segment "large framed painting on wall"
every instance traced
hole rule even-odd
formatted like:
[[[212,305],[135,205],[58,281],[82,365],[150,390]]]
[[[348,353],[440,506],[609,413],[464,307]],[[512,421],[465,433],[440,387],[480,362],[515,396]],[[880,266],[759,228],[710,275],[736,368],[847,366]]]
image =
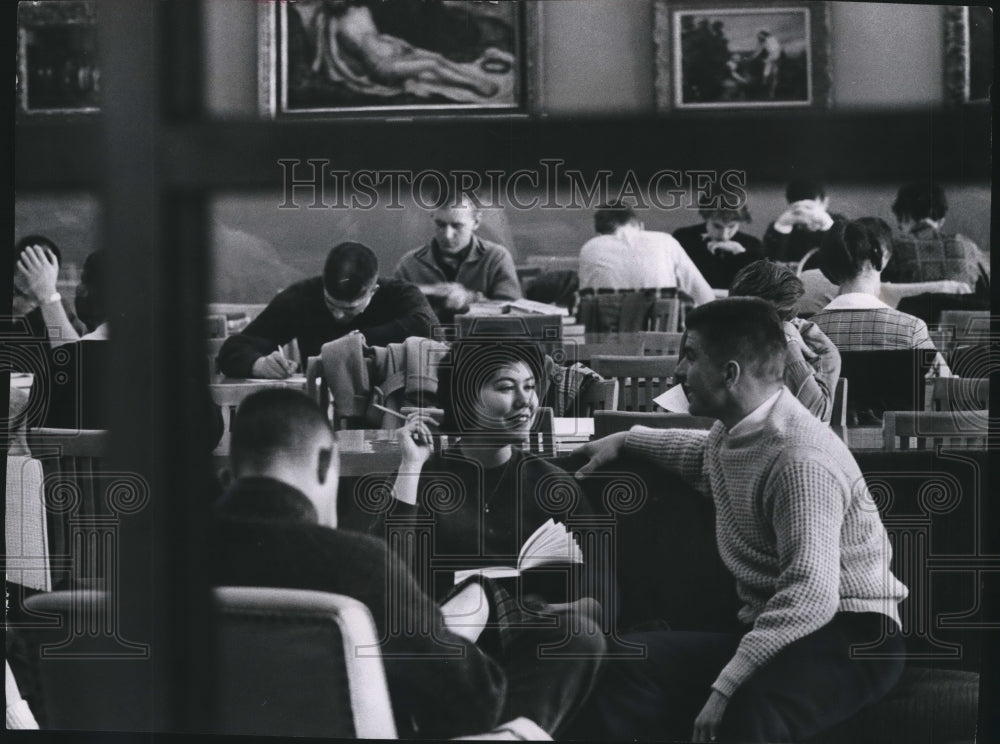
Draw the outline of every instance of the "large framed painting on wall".
[[[535,55],[538,44],[538,10],[535,2],[488,2],[480,0],[263,0],[259,7],[259,96],[261,113],[274,117],[329,116],[380,116],[454,114],[524,115],[534,111],[537,94]]]
[[[656,40],[656,96],[658,110],[789,107],[827,107],[830,96],[829,8],[826,2],[775,0],[771,2],[674,2],[670,0],[656,0],[654,25]]]
[[[988,103],[994,76],[993,18],[991,6],[950,6],[945,9],[945,73],[946,93],[950,103]]]
[[[16,79],[17,110],[21,114],[89,114],[99,111],[100,97],[100,70],[97,50],[96,3],[86,0],[36,0],[32,2],[17,2],[17,31],[18,37]]]

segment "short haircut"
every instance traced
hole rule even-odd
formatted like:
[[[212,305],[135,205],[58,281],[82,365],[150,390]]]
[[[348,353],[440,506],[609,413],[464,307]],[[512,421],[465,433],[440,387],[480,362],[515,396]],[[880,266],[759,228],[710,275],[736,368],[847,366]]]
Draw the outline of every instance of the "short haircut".
[[[735,194],[727,192],[718,185],[714,185],[708,189],[698,193],[697,204],[700,216],[707,221],[714,218],[729,221],[736,221],[750,223],[752,219],[745,199],[739,200]]]
[[[792,270],[785,266],[768,260],[758,260],[742,268],[734,277],[729,290],[729,297],[744,296],[757,297],[770,302],[783,320],[789,320],[795,316],[795,311],[798,300],[804,293],[803,283]]]
[[[712,359],[720,364],[731,359],[738,361],[744,371],[748,371],[756,378],[771,381],[779,381],[783,378],[786,350],[786,340],[781,320],[772,304],[758,298],[738,297],[717,300],[695,308],[686,315],[686,330],[698,333]]]
[[[234,416],[231,429],[230,459],[236,476],[248,469],[252,471],[263,469],[272,464],[284,460],[309,465],[314,450],[312,444],[316,436],[326,432],[333,436],[332,428],[316,402],[302,391],[286,388],[269,388],[249,395],[239,406]]]
[[[943,188],[934,182],[909,183],[900,188],[891,208],[894,215],[899,219],[907,217],[916,221],[928,218],[935,221],[944,218],[948,210],[947,200]]]
[[[474,214],[478,216],[482,213],[481,206],[477,198],[474,194],[454,189],[455,188],[447,188],[442,191],[439,197],[433,204],[432,211],[435,212],[444,209],[470,208]]]
[[[891,254],[892,230],[885,221],[875,217],[866,217],[851,221],[836,220],[831,228],[824,233],[819,252],[819,268],[828,280],[838,285],[859,275],[868,261],[877,272],[883,270]]]
[[[804,178],[791,180],[786,187],[785,196],[788,203],[792,203],[804,200],[819,200],[826,196],[824,184],[818,180]]]
[[[626,203],[620,201],[616,201],[600,206],[596,212],[594,218],[595,231],[600,234],[605,235],[614,233],[617,228],[630,222],[634,221],[638,222],[638,217],[634,209]]]
[[[87,256],[82,267],[79,284],[76,291],[75,305],[78,317],[84,323],[88,330],[92,331],[107,320],[106,288],[107,284],[107,251],[100,249]]]
[[[515,337],[493,337],[488,339],[467,338],[455,341],[438,366],[438,402],[445,411],[440,429],[444,432],[460,434],[480,431],[481,427],[475,422],[475,411],[482,387],[497,370],[518,362],[523,362],[534,375],[540,399],[544,386],[545,357],[539,345],[531,340]]]
[[[376,282],[378,274],[378,260],[374,252],[365,245],[355,242],[343,242],[332,248],[326,260],[323,273],[323,284],[328,294],[334,299],[344,301],[352,301],[358,298]]]
[[[52,252],[60,266],[62,265],[62,259],[61,252],[57,245],[50,239],[44,236],[36,234],[32,234],[23,237],[16,243],[14,249],[13,264],[16,271],[16,266],[19,259],[27,247],[34,245],[40,245]]]

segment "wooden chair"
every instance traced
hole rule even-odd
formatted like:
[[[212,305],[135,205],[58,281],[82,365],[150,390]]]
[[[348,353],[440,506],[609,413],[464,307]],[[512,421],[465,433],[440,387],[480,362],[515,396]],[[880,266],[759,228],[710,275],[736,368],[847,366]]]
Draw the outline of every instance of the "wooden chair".
[[[593,417],[596,411],[617,411],[619,395],[619,381],[615,379],[593,381],[578,398],[578,417]]]
[[[806,269],[814,268],[817,261],[813,259],[818,255],[819,247],[813,248],[806,252],[800,260],[794,267],[797,276],[801,276]]]
[[[42,463],[44,496],[47,513],[47,532],[53,587],[60,588],[72,582],[104,579],[108,568],[105,555],[94,555],[96,545],[80,537],[89,537],[88,527],[80,521],[98,517],[113,517],[115,513],[105,490],[110,479],[127,481],[127,488],[144,493],[145,486],[126,474],[105,472],[104,462],[110,451],[110,433],[105,430],[78,430],[37,428],[27,430],[27,441],[32,457]],[[84,552],[74,555],[75,549]]]
[[[915,449],[930,449],[940,447],[986,448],[989,436],[988,429],[988,410],[973,411],[928,411],[913,412],[885,411],[883,422],[883,446],[885,450],[911,449],[911,440],[915,441]]]
[[[368,609],[359,601],[342,595],[308,590],[250,587],[220,587],[213,590],[218,642],[214,645],[216,677],[213,733],[238,735],[393,739],[397,735],[375,624]]]
[[[931,400],[931,410],[936,411],[971,411],[988,409],[989,405],[990,382],[988,378],[970,378],[949,377],[934,379]]]
[[[619,383],[619,392],[618,411],[643,411],[652,412],[656,410],[653,400],[668,389],[672,382],[672,377],[679,358],[675,356],[599,356],[591,359],[591,367],[604,378],[616,378]]]
[[[647,330],[661,332],[676,332],[680,329],[682,312],[680,298],[661,298],[653,301],[650,310]]]
[[[594,438],[597,439],[617,432],[626,431],[637,425],[659,428],[703,429],[710,429],[715,419],[693,416],[689,414],[660,412],[594,411]]]
[[[662,331],[646,331],[638,333],[640,348],[639,355],[656,356],[676,355],[680,354],[681,341],[684,334],[680,332]]]
[[[830,426],[839,437],[849,446],[848,435],[848,419],[847,414],[848,406],[847,402],[848,398],[848,380],[842,377],[838,379],[834,392],[832,407]]]
[[[563,347],[563,315],[537,315],[521,314],[499,315],[457,315],[458,338],[482,337],[488,340],[502,340],[506,337],[529,338],[539,343],[546,353],[561,352]]]
[[[563,364],[570,364],[578,361],[588,365],[591,360],[598,356],[619,355],[639,356],[643,353],[639,332],[628,332],[619,334],[605,333],[587,334],[592,337],[597,336],[599,340],[590,340],[585,337],[583,341],[572,339],[565,339],[563,346],[566,360]]]

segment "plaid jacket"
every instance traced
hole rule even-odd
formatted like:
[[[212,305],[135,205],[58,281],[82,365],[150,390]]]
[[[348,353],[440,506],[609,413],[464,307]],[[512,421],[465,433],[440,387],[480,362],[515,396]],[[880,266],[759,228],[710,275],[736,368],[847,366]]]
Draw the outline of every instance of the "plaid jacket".
[[[892,255],[882,274],[882,280],[886,282],[905,283],[945,280],[965,281],[975,292],[989,293],[990,271],[989,258],[969,239],[961,235],[952,235],[940,232],[925,222],[920,222],[907,234],[898,236],[894,239]]]
[[[927,327],[923,320],[887,307],[875,308],[845,309],[824,309],[810,318],[837,347],[841,351],[853,351],[919,348],[935,348],[930,338]]]

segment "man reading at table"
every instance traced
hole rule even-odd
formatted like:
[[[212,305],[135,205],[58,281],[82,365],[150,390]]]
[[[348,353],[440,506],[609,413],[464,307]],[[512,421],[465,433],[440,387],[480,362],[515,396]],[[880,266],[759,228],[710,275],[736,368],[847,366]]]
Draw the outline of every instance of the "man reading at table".
[[[889,627],[899,627],[898,605],[908,592],[889,570],[891,551],[886,532],[858,466],[847,447],[782,385],[787,343],[775,308],[755,297],[718,300],[690,311],[678,372],[686,378],[692,414],[717,418],[712,430],[656,430],[639,426],[585,445],[581,451],[591,459],[577,475],[581,476],[627,452],[676,472],[715,502],[716,537],[720,556],[733,577],[743,606],[738,615],[745,628],[740,634],[669,631],[653,631],[625,637],[648,647],[646,660],[620,662],[608,671],[597,695],[602,718],[613,739],[692,737],[696,741],[803,741],[881,698],[897,681],[902,670],[903,643],[900,634],[886,635]],[[878,658],[852,658],[852,648],[880,641]]]
[[[516,300],[523,296],[511,253],[503,246],[479,237],[476,233],[481,221],[481,212],[467,196],[456,198],[446,193],[432,213],[436,234],[428,243],[405,254],[396,268],[395,278],[417,284],[427,297],[442,323],[452,323],[455,314],[466,311],[470,303],[479,299]]]
[[[227,339],[218,355],[218,368],[227,376],[281,379],[295,373],[295,364],[284,357],[279,347],[297,338],[302,359],[318,355],[323,344],[355,331],[362,333],[368,345],[381,346],[402,341],[411,336],[429,336],[436,319],[428,303],[417,287],[403,281],[380,279],[378,275],[378,259],[367,246],[354,242],[344,242],[334,247],[327,257],[322,276],[300,281],[280,292],[242,332]]]

